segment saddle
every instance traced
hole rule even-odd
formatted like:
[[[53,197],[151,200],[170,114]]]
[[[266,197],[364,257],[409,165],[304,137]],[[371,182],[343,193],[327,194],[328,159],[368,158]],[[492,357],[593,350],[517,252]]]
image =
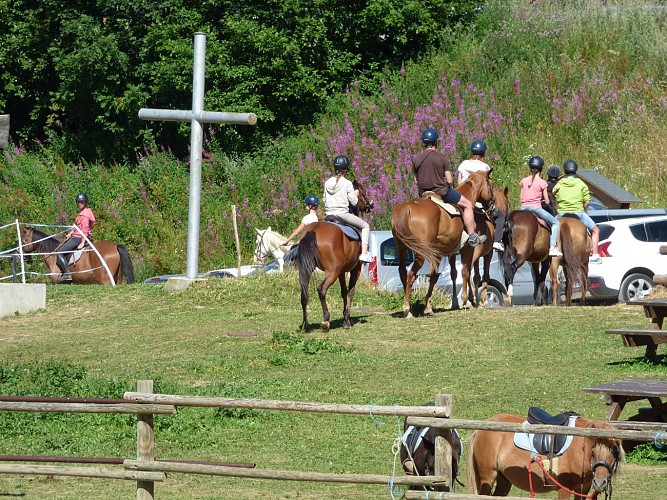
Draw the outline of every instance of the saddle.
[[[514,444],[521,449],[532,452],[551,457],[562,455],[568,448],[572,442],[573,436],[563,435],[535,434],[520,432],[514,434]],[[552,415],[538,407],[530,407],[528,413],[526,422],[530,424],[541,424],[574,427],[576,418],[579,416],[576,412],[570,411]]]
[[[81,257],[84,251],[87,251],[90,247],[91,246],[87,243],[86,242],[82,248],[71,253],[68,260],[68,265],[71,265],[77,262]]]
[[[325,218],[325,222],[331,223],[337,225],[350,240],[355,241],[361,241],[360,231],[355,227],[350,225],[338,216],[334,215],[327,215]]]
[[[460,216],[461,212],[459,208],[452,204],[445,202],[440,195],[432,191],[425,191],[421,197],[428,199],[432,201],[443,209],[448,213],[453,216]]]

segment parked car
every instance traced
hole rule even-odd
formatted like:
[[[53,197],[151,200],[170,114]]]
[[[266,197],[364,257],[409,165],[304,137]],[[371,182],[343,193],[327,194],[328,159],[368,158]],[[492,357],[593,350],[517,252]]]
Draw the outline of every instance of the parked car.
[[[235,267],[233,268],[218,269],[198,274],[198,278],[234,278],[238,276],[238,269]],[[166,275],[160,275],[148,278],[142,283],[147,284],[157,284],[166,282],[170,278],[185,278],[187,274],[170,274]],[[248,276],[257,270],[257,266],[249,265],[243,265],[241,268],[241,276]]]
[[[599,224],[600,235],[599,252],[603,263],[589,266],[589,294],[591,298],[604,300],[615,299],[624,302],[643,298],[651,294],[653,289],[653,277],[657,274],[667,274],[667,256],[660,255],[660,246],[667,244],[667,215],[615,220]]]
[[[369,247],[373,260],[368,266],[364,266],[363,273],[370,281],[375,283],[378,288],[391,291],[402,291],[402,286],[398,272],[398,261],[395,241],[390,230],[370,231]],[[505,299],[507,292],[504,282],[502,267],[495,250],[490,269],[490,279],[487,290],[488,297],[487,308],[500,307]],[[513,285],[513,304],[518,305],[534,304],[533,293],[534,288],[530,264],[525,264],[517,271]],[[449,260],[443,257],[440,267],[440,275],[436,286],[446,293],[452,293],[454,288],[451,282]],[[412,289],[424,288],[428,287],[428,264],[425,264],[420,270]],[[457,255],[456,263],[457,267],[457,274],[456,293],[460,296],[462,282],[460,257]],[[413,253],[408,249],[407,261],[408,267],[412,264],[414,257]]]

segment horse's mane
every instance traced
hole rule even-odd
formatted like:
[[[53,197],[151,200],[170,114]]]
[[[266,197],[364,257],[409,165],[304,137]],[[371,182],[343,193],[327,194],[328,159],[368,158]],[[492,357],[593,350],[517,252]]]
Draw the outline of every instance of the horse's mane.
[[[32,241],[35,242],[39,252],[42,253],[49,253],[55,250],[60,243],[55,236],[50,236],[43,232],[36,229],[32,228]]]
[[[281,246],[281,243],[285,241],[286,237],[277,232],[269,228],[264,231],[264,236],[267,240],[267,242],[276,244],[277,246]]]
[[[478,200],[479,196],[487,184],[491,186],[491,192],[493,189],[493,184],[490,177],[491,171],[477,171],[471,173],[467,180],[455,189],[469,200],[474,203]]]

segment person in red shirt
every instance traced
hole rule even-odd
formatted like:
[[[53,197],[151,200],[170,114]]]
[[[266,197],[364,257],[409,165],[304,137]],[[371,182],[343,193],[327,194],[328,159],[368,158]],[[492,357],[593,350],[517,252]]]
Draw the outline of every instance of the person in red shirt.
[[[83,248],[86,242],[83,236],[92,241],[92,229],[95,222],[95,218],[93,212],[88,206],[88,197],[86,193],[80,193],[75,197],[79,212],[75,220],[75,228],[69,232],[57,255],[57,264],[62,273],[57,282],[71,281],[71,276],[67,262],[68,252]]]

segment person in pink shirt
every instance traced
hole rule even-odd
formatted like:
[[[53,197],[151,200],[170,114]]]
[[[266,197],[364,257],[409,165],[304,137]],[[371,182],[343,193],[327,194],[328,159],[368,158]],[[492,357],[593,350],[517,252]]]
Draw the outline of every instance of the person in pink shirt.
[[[69,232],[57,255],[57,264],[62,273],[57,282],[71,281],[71,276],[67,262],[68,252],[83,248],[86,242],[83,236],[85,236],[88,240],[92,240],[92,229],[95,222],[95,218],[93,212],[88,206],[88,197],[86,193],[80,193],[75,197],[79,212],[75,220],[75,228]]]
[[[533,212],[537,217],[543,220],[551,226],[551,232],[549,256],[562,256],[562,253],[557,249],[557,244],[560,226],[558,220],[541,206],[543,202],[549,205],[548,186],[547,182],[540,176],[545,161],[539,156],[532,156],[527,162],[532,174],[524,178],[520,182],[521,191],[520,200],[520,210],[525,210]]]

